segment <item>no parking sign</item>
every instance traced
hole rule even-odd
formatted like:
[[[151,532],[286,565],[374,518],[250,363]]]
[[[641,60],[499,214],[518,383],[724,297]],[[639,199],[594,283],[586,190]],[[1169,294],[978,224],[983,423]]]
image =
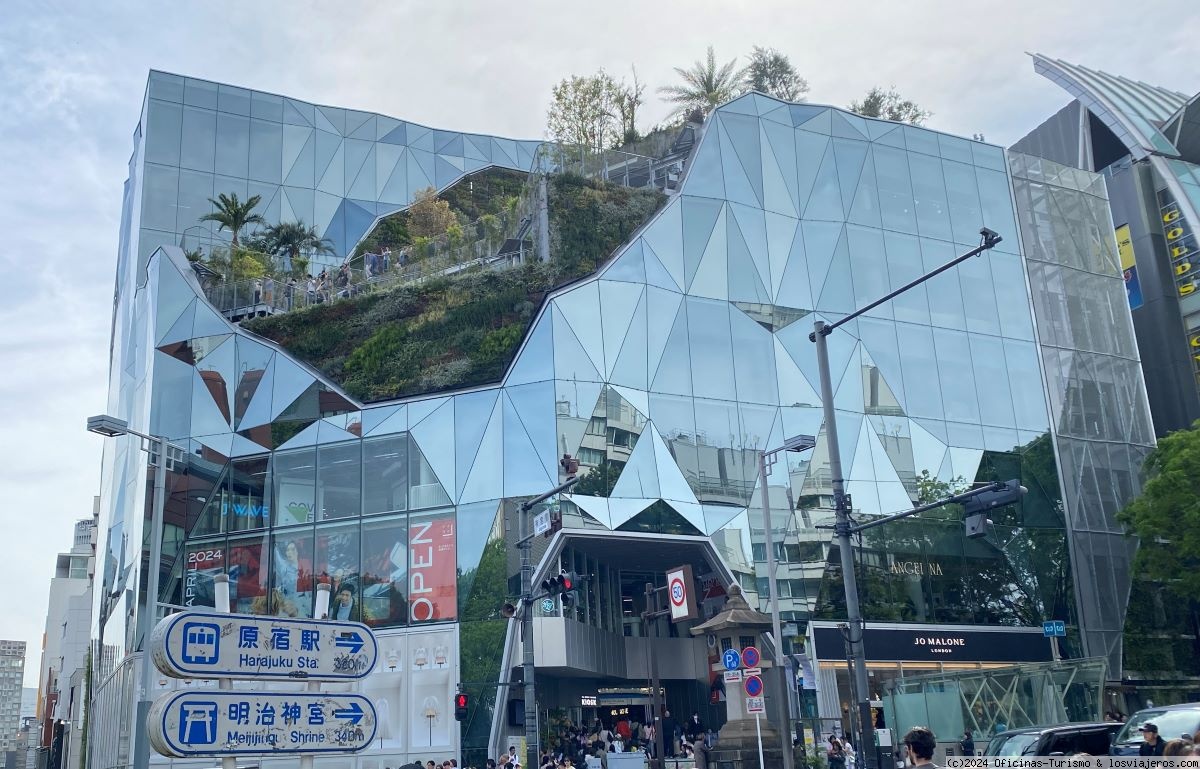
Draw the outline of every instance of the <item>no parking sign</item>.
[[[675,622],[697,618],[696,603],[694,599],[694,582],[690,565],[683,565],[667,571],[667,590],[671,621]]]

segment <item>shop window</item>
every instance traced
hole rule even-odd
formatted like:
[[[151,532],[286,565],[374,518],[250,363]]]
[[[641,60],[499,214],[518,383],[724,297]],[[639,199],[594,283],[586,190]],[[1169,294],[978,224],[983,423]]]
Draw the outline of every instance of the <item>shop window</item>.
[[[400,515],[363,524],[362,535],[361,604],[361,621],[375,627],[389,627],[406,625],[408,613],[406,586],[408,555],[408,515]]]
[[[408,435],[404,433],[362,441],[364,492],[362,507],[364,514],[371,514],[403,511],[407,509],[408,486]]]
[[[312,607],[315,584],[312,568],[313,558],[313,536],[310,530],[277,532],[273,538],[271,572],[271,588],[269,613],[275,616],[294,617],[311,617]]]
[[[232,612],[261,615],[269,614],[269,610],[266,586],[267,582],[268,562],[263,557],[266,552],[266,534],[255,536],[231,539],[229,543],[226,572],[229,578],[230,608]]]
[[[316,557],[314,568],[317,584],[329,584],[330,591],[329,619],[352,621],[359,621],[361,617],[361,585],[359,575],[359,528],[357,524],[350,524],[319,528],[316,535]]]

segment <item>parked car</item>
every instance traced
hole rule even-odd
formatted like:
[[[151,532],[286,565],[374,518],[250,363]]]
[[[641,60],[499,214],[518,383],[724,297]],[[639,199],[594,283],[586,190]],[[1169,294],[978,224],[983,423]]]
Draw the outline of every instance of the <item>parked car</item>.
[[[1157,707],[1142,710],[1133,714],[1114,738],[1110,750],[1110,754],[1116,756],[1138,755],[1143,742],[1143,734],[1137,728],[1148,722],[1157,726],[1160,740],[1167,741],[1179,738],[1185,735],[1190,736],[1200,729],[1200,702],[1176,705]]]
[[[1085,722],[1036,727],[1029,727],[1005,731],[990,740],[983,755],[1008,757],[1019,756],[1068,756],[1079,753],[1101,756],[1108,755],[1112,738],[1124,725],[1117,723],[1089,723]]]

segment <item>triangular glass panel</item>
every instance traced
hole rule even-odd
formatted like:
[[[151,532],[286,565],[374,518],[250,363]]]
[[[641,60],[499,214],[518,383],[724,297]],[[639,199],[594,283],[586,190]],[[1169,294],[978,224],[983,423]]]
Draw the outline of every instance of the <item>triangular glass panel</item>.
[[[777,297],[789,261],[793,253],[792,249],[799,232],[798,219],[767,212],[765,216],[767,257],[770,276],[770,293],[773,298]]]
[[[649,413],[649,409],[647,393],[643,391],[625,387],[613,385],[610,391],[614,391],[639,413],[637,414],[643,421],[647,419]]]
[[[313,111],[313,105],[292,100],[285,97],[283,105],[283,122],[287,124],[307,126],[312,126],[314,121]]]
[[[503,158],[509,168],[524,170],[518,160],[517,144],[514,140],[506,139],[493,138],[493,161],[499,164]],[[495,154],[498,149],[501,155]]]
[[[904,390],[899,348],[896,337],[894,324],[871,318],[863,318],[859,325],[862,347],[864,402],[866,413],[896,416],[903,415],[905,408]]]
[[[591,357],[583,348],[571,327],[556,304],[552,305],[553,321],[554,365],[556,378],[572,380],[603,381]]]
[[[615,528],[622,531],[640,532],[692,536],[701,536],[700,526],[698,527],[665,501],[654,502],[648,508]]]
[[[361,139],[373,142],[377,140],[376,115],[355,111],[348,111],[347,116],[346,132],[351,138]]]
[[[715,227],[723,234],[724,230],[724,204],[717,200],[687,196],[683,198],[682,207],[684,281],[682,285],[690,286],[704,254],[716,232]]]
[[[557,472],[547,469],[544,458],[540,457],[532,442],[527,429],[507,394],[501,397],[501,404],[497,408],[503,411],[503,494],[507,497],[539,494],[557,484]]]
[[[200,300],[193,300],[183,311],[170,329],[157,340],[158,349],[191,364],[193,361],[190,351],[184,352],[189,347],[185,343],[191,340],[193,336],[192,330],[196,303]],[[183,357],[176,353],[183,353]]]
[[[585,514],[607,528],[611,528],[611,520],[609,502],[608,498],[584,495],[570,495],[570,501],[578,507]]]
[[[786,104],[776,105],[776,107],[763,113],[762,117],[764,121],[770,121],[775,123],[784,125],[790,128],[794,126],[791,117],[790,105]]]
[[[436,432],[446,429],[444,417],[449,417],[455,436],[454,463],[456,471],[444,479],[451,485],[457,483],[456,490],[460,495],[479,452],[482,439],[496,409],[499,390],[489,390],[480,392],[464,394],[453,399],[453,404],[443,407],[431,417],[430,432]],[[437,414],[442,413],[444,408],[445,414],[441,420],[437,419]],[[495,461],[497,455],[492,455],[487,461]],[[419,426],[413,426],[414,434]]]
[[[577,458],[581,458],[581,478],[585,471],[593,471],[598,462],[590,464],[588,457],[581,457],[580,449],[585,433],[596,414],[603,386],[600,382],[560,381],[555,382],[556,450],[559,454],[568,453]]]
[[[871,141],[875,141],[899,128],[899,124],[875,119],[864,119],[868,135]]]
[[[558,466],[558,457],[556,446],[555,390],[553,382],[546,381],[523,386],[506,388],[505,392],[542,465],[546,475],[557,482]],[[510,425],[505,423],[506,439]],[[504,418],[508,419],[508,412]]]
[[[298,436],[305,434],[304,438],[294,445],[310,446],[315,445],[317,431],[316,424],[317,420],[299,420],[284,422],[278,422],[268,425],[252,428],[242,432],[243,436],[260,444],[279,449]]]
[[[932,419],[914,419],[914,424],[922,427],[934,438],[944,445],[949,445],[948,436],[945,421]]]
[[[935,437],[925,428],[909,419],[908,431],[910,436],[913,461],[914,473],[919,476],[926,471],[933,476],[937,474],[946,456],[946,445]]]
[[[383,192],[401,160],[405,151],[403,147],[389,144],[374,143],[375,172],[374,177],[376,184],[374,195],[356,195],[356,197],[370,197],[377,200],[382,199]]]
[[[492,612],[476,611],[486,599],[486,593],[497,586],[482,584],[490,581],[490,566],[493,561],[503,561],[505,548],[501,533],[503,529],[503,506],[497,499],[459,506],[455,516],[457,524],[456,537],[458,571],[457,588],[459,600],[459,621],[486,620]],[[476,578],[483,576],[478,590],[474,590]],[[485,548],[488,554],[485,561]]]
[[[796,211],[803,211],[812,193],[817,176],[830,143],[829,137],[795,130],[794,139],[796,166]]]
[[[443,485],[438,479],[422,447],[410,435],[409,447],[410,465],[410,474],[409,478],[410,488],[409,506],[411,510],[429,507],[439,507],[453,503]],[[500,495],[497,488],[492,497],[484,497],[478,499],[496,499]]]
[[[807,381],[815,385],[819,380],[815,346],[808,338],[812,326],[807,323],[791,325],[776,333],[776,337],[803,373]],[[840,330],[826,338],[831,372],[839,372],[844,371],[858,341],[849,333],[844,333]],[[815,321],[819,314],[809,320]],[[786,399],[786,392],[780,394]]]
[[[710,536],[726,526],[737,516],[746,513],[745,508],[734,506],[710,504],[701,504],[704,518],[704,533]]]
[[[835,394],[835,406],[838,410],[859,413],[863,413],[863,390],[861,354],[856,354],[851,357],[843,371],[832,371],[832,375]]]
[[[804,209],[804,218],[808,220],[841,221],[845,218],[841,200],[841,190],[834,150],[832,144],[827,149],[822,159],[813,184],[812,190]]]
[[[435,162],[435,179],[438,189],[445,189],[450,186],[463,175],[462,159],[458,158],[448,159],[441,155],[437,155]]]
[[[654,442],[651,438],[657,434],[651,423],[642,434],[623,468],[609,496],[621,498],[644,499],[655,499],[661,496]]]
[[[662,264],[651,246],[643,240],[643,256],[646,273],[646,281],[649,285],[673,291],[678,291],[682,290]]]
[[[232,456],[232,449],[234,434],[229,432],[220,434],[200,436],[194,436],[193,439],[209,449],[216,452],[223,458],[227,459]]]
[[[622,349],[632,320],[644,294],[644,287],[620,282],[604,281],[596,281],[599,286],[600,300],[597,317],[600,322],[602,332],[604,359],[606,363],[605,374],[610,374]]]
[[[610,528],[615,528],[625,523],[654,503],[654,500],[646,499],[609,499],[610,517]]]
[[[702,534],[706,525],[702,505],[698,503],[669,500],[667,502],[671,509],[678,513],[688,525],[687,527],[681,526],[677,529],[671,528],[664,528],[664,532],[668,532],[687,536],[689,528],[697,534]]]
[[[719,107],[716,112],[723,118],[729,113],[740,115],[758,116],[758,110],[753,100],[753,95],[748,93],[738,97]]]
[[[735,221],[728,229],[728,296],[731,301],[738,301],[769,304],[772,299],[759,275],[757,267],[743,238],[741,231]]]
[[[409,204],[410,198],[409,177],[407,167],[407,150],[400,147],[401,151],[389,175],[384,179],[377,177],[377,181],[382,181],[382,188],[379,194],[380,201],[403,206]]]
[[[232,408],[231,404],[236,364],[235,344],[230,341],[231,335],[199,338],[192,341],[193,354],[196,360],[197,374],[203,382],[224,418],[227,430],[231,422]]]
[[[486,140],[479,137],[468,135],[464,135],[464,158],[471,160],[477,160],[486,162],[490,162],[490,147]]]
[[[778,381],[778,389],[781,403],[792,406],[816,406],[820,404],[820,399],[813,385],[803,374],[790,355],[783,347],[781,342],[776,338],[774,343],[775,347],[775,362]]]
[[[797,124],[797,128],[800,128],[806,131],[828,135],[832,133],[832,110],[828,109],[823,109],[813,117],[806,120],[802,123]]]
[[[654,351],[653,336],[651,336],[650,363],[652,390],[679,395],[692,395],[691,367],[692,369],[691,350],[688,337],[687,308],[681,305],[677,313],[658,362],[654,360]],[[653,329],[653,318],[648,328]]]
[[[460,504],[503,496],[503,462],[497,462],[495,458],[504,457],[503,407],[497,402],[486,425],[486,429],[478,443],[478,450],[472,463],[464,468],[460,463],[460,470],[468,470],[458,500]],[[461,471],[459,477],[464,478]]]
[[[652,445],[656,464],[660,495],[662,499],[693,503],[697,502],[696,494],[692,489],[672,454],[656,428],[651,424],[649,428],[643,435],[642,440]]]
[[[800,214],[795,198],[795,147],[791,131],[781,126],[769,123],[761,123],[761,161],[763,172],[764,210],[795,217]],[[782,159],[776,155],[777,144],[770,141],[768,131],[784,132],[789,135],[779,141],[780,149],[784,150]]]
[[[769,286],[772,281],[765,220],[765,213],[760,209],[747,207],[733,202],[728,208],[732,216],[731,228],[736,226],[748,251],[759,279],[764,287]]]
[[[318,422],[317,444],[321,444],[338,443],[352,440],[361,437],[341,427],[333,425],[327,420],[322,420]],[[361,425],[356,423],[360,431]]]
[[[649,249],[645,255],[648,280],[654,280],[650,258],[650,250],[654,253],[656,260],[671,275],[670,287],[677,288],[686,285],[684,274],[682,211],[682,201],[678,197],[663,209],[644,233],[645,246]]]
[[[347,178],[350,182],[348,186],[348,196],[353,198],[374,200],[378,191],[376,178],[377,168],[376,145],[371,143],[369,152],[354,176],[348,173]]]
[[[983,454],[982,449],[962,448],[951,446],[948,450],[949,457],[952,464],[954,476],[963,478],[968,483],[974,483]]]
[[[681,294],[650,287],[647,291],[646,301],[647,317],[647,350],[648,372],[651,376],[656,372],[664,349],[673,327],[682,299]]]
[[[782,305],[800,308],[809,308],[813,306],[809,261],[806,253],[804,229],[798,227],[791,243],[786,264],[781,270],[780,282],[776,292],[774,301]],[[834,242],[829,244],[830,254],[836,239],[834,235]],[[827,271],[827,260],[821,271]],[[826,225],[827,229],[832,229],[833,225]],[[823,225],[816,223],[818,229]]]
[[[612,354],[615,358],[608,376],[610,382],[644,390],[648,387],[647,352],[647,319],[646,300],[643,295],[636,308],[622,343]]]
[[[264,447],[253,441],[246,438],[239,434],[234,434],[232,437],[229,456],[234,458],[254,455],[263,453]]]
[[[866,122],[861,116],[835,111],[832,116],[832,132],[834,136],[855,139],[869,139]]]
[[[721,121],[738,160],[755,194],[757,202],[761,207],[763,200],[763,183],[762,160],[759,131],[759,121],[755,118],[726,114],[719,117]]]
[[[738,152],[734,147],[728,131],[722,122],[718,121],[714,127],[721,143],[722,170],[724,175],[726,195],[727,200],[757,207],[761,205],[761,177],[757,189],[749,177],[738,156]]]
[[[873,157],[868,156],[864,165],[860,179],[849,210],[848,221],[875,227],[881,227],[880,204]]]
[[[162,339],[176,324],[180,317],[197,300],[194,291],[182,281],[182,276],[172,267],[160,262],[159,279],[159,294],[156,308],[157,312],[155,319],[155,340]]]
[[[646,279],[643,257],[642,241],[639,239],[628,247],[601,273],[601,277],[607,280],[625,281],[635,283],[644,283]]]
[[[603,334],[600,320],[601,316],[600,301],[597,283],[593,281],[554,298],[553,302],[562,319],[567,323],[597,371],[605,371]]]
[[[848,210],[853,202],[854,196],[859,183],[863,165],[868,153],[869,145],[865,142],[843,139],[838,138],[832,141],[841,193],[841,198],[843,210]]]
[[[718,219],[691,278],[687,289],[690,295],[725,300],[728,296],[728,236],[727,232],[728,216],[726,212],[722,212]]]
[[[275,356],[272,356],[263,369],[256,385],[245,404],[239,397],[235,411],[235,427],[241,430],[268,424],[272,418],[271,409],[274,386]]]
[[[815,105],[803,104],[793,104],[789,106],[793,126],[798,126],[802,125],[813,118],[827,112],[828,108]]]
[[[296,150],[294,157],[284,164],[285,172],[283,176],[285,184],[292,187],[311,187],[315,185],[316,145],[318,133],[309,128],[288,126],[284,126],[284,136],[286,144],[289,134],[296,134],[304,137],[303,142]]]
[[[369,436],[375,433],[386,435],[408,431],[408,412],[407,405],[366,408],[361,412],[362,422],[362,431],[364,436]]]
[[[852,268],[847,241],[844,234],[839,239],[823,285],[816,299],[816,309],[821,312],[833,314],[847,314],[856,310],[852,276]]]
[[[401,123],[387,132],[387,133],[380,137],[379,141],[391,144],[400,145],[408,145],[407,130],[407,124]]]
[[[505,382],[509,386],[554,379],[554,353],[552,333],[552,311],[543,311],[537,321],[520,351]]]
[[[687,196],[699,196],[718,199],[725,199],[725,186],[721,153],[721,142],[714,129],[701,138],[700,144],[688,168],[682,189]]]

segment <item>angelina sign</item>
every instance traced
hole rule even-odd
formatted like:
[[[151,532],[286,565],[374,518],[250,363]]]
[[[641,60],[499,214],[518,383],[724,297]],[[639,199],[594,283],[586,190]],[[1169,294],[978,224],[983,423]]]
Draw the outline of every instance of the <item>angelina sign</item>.
[[[979,662],[1030,662],[1049,661],[1052,657],[1049,642],[1042,634],[1040,627],[1035,629],[959,630],[947,626],[873,627],[868,622],[864,636],[866,656],[869,661],[890,662],[964,661]],[[845,658],[845,645],[841,632],[835,627],[814,625],[813,633],[817,656],[822,660],[841,660]]]

